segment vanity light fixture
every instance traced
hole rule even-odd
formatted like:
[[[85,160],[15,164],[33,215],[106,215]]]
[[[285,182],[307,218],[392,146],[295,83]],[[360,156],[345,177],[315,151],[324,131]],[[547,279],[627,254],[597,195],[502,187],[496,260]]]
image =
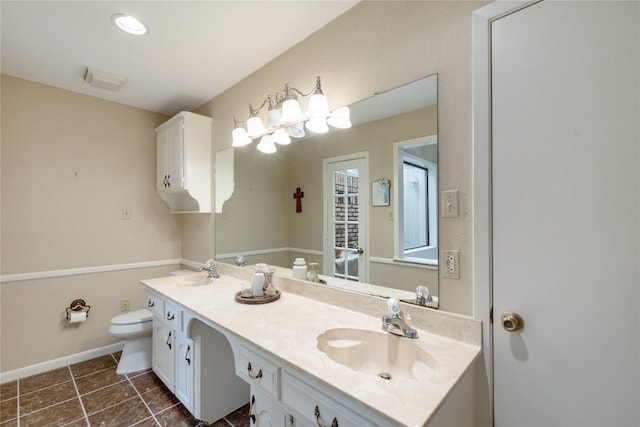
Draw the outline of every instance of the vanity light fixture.
[[[239,122],[234,116],[234,128],[232,132],[232,147],[239,147],[247,145],[257,138],[261,138],[256,148],[264,153],[270,154],[277,151],[276,145],[287,145],[291,143],[291,137],[298,138],[305,136],[305,128],[311,132],[320,134],[328,132],[329,128],[328,124],[336,128],[345,129],[351,127],[348,107],[337,108],[333,113],[329,110],[327,97],[322,92],[320,77],[317,77],[314,89],[306,94],[297,89],[285,84],[284,89],[274,95],[269,95],[256,110],[249,104],[249,117],[246,122]],[[309,97],[306,114],[303,114],[297,97]],[[258,116],[261,109],[268,106],[266,126]],[[238,124],[246,123],[246,130]]]
[[[145,25],[141,21],[134,17],[126,14],[119,13],[111,16],[111,22],[123,31],[133,35],[145,35],[148,31]]]

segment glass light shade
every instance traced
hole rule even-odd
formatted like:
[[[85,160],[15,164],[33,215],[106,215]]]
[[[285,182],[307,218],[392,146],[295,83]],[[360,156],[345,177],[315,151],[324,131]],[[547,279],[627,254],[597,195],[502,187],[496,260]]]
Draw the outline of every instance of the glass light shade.
[[[305,136],[305,133],[303,123],[297,123],[295,124],[290,126],[286,128],[286,132],[292,137],[297,138],[301,138]]]
[[[273,129],[280,125],[281,119],[281,112],[277,109],[274,108],[267,111],[267,122],[266,127],[270,129]]]
[[[233,139],[232,146],[235,147],[239,147],[247,145],[251,143],[252,139],[248,137],[246,130],[243,128],[240,127],[233,129],[232,134]]]
[[[310,119],[306,122],[305,127],[312,132],[320,134],[327,133],[329,129],[327,123],[326,119],[323,117],[315,117]]]
[[[291,143],[291,139],[288,133],[283,129],[277,129],[273,134],[273,138],[275,142],[276,143],[282,145],[288,145]]]
[[[258,136],[263,135],[268,132],[264,126],[260,118],[255,116],[251,117],[247,120],[247,134],[250,138],[254,138]]]
[[[308,105],[307,112],[306,116],[311,118],[316,117],[327,117],[331,114],[328,105],[328,101],[326,96],[322,94],[315,94],[310,97]]]
[[[271,154],[276,152],[277,150],[274,143],[274,138],[270,135],[264,135],[257,146],[257,149],[262,152],[267,154]]]
[[[290,99],[283,102],[282,109],[281,123],[287,124],[302,121],[304,117],[299,104],[297,100],[293,99]]]
[[[327,120],[328,124],[335,128],[344,129],[351,128],[352,125],[350,121],[350,112],[349,107],[345,106],[334,110]]]

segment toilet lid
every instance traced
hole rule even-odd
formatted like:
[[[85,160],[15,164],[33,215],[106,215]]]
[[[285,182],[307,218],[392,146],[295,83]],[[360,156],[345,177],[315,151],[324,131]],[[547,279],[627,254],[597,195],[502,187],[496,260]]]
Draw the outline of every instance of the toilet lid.
[[[146,309],[142,309],[121,314],[114,317],[111,322],[112,324],[121,325],[141,323],[152,321],[153,315],[150,311]]]

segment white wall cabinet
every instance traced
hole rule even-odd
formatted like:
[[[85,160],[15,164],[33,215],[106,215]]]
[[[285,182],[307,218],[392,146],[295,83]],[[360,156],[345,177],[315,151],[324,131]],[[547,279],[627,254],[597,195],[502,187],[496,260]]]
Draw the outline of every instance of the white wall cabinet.
[[[212,209],[212,191],[211,118],[188,112],[181,112],[155,129],[157,146],[157,169],[156,188],[161,198],[168,203],[172,213],[210,213]]]

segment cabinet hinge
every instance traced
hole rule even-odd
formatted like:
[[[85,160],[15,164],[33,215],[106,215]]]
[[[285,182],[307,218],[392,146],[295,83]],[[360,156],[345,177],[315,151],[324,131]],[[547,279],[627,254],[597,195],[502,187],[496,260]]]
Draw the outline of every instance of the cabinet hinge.
[[[493,307],[490,308],[489,316],[489,320],[492,325],[493,321]]]

